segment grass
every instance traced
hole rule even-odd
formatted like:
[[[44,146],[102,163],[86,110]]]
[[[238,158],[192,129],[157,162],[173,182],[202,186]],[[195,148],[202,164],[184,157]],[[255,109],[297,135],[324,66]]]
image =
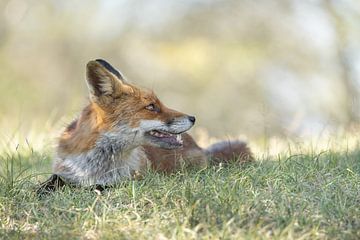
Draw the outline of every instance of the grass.
[[[0,239],[162,239],[358,239],[360,235],[360,151],[346,152],[336,152],[328,151],[317,154],[313,153],[296,155],[284,154],[272,159],[257,159],[256,163],[243,167],[236,165],[210,167],[201,171],[187,170],[170,176],[149,172],[143,180],[125,181],[116,188],[107,190],[101,196],[90,190],[66,188],[39,200],[33,191],[39,181],[45,179],[48,175],[39,173],[49,171],[51,159],[49,154],[30,151],[17,150],[11,153],[2,152],[0,163]]]

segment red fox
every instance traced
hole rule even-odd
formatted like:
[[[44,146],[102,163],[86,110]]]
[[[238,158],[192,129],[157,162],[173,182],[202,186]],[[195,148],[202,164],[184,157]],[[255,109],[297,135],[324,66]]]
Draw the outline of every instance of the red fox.
[[[90,94],[90,102],[83,110],[78,118],[68,125],[59,138],[56,155],[53,165],[53,174],[50,179],[41,185],[40,191],[49,191],[66,184],[78,186],[107,186],[115,184],[126,178],[131,178],[139,174],[143,174],[149,168],[159,171],[170,173],[180,169],[184,165],[203,168],[212,162],[217,163],[222,162],[226,163],[235,159],[239,162],[248,162],[254,160],[250,151],[245,142],[235,141],[226,141],[215,144],[204,150],[199,147],[190,135],[185,132],[195,124],[195,117],[171,109],[165,106],[152,91],[140,88],[126,81],[122,74],[107,62],[101,59],[88,62],[87,67],[86,79]]]

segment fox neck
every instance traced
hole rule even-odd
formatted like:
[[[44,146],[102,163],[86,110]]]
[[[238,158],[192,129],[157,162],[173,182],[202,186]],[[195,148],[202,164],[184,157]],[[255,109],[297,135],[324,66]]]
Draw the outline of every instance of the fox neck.
[[[60,155],[70,155],[88,152],[89,151],[95,148],[101,149],[105,152],[115,154],[124,154],[128,151],[130,151],[140,145],[136,140],[137,133],[138,133],[137,129],[131,128],[125,123],[120,121],[114,124],[108,124],[109,119],[105,115],[102,109],[94,103],[91,103],[83,110],[79,119],[73,122],[64,132],[60,138],[59,142],[58,151]]]
[[[136,138],[138,131],[129,127],[129,126],[125,124],[123,125],[117,126],[115,130],[110,131],[100,134],[99,139],[95,142],[95,147],[114,155],[121,155],[126,156],[129,152],[142,144],[136,140]]]
[[[125,177],[131,177],[133,173],[141,169],[146,162],[143,151],[137,136],[139,131],[135,128],[131,128],[126,124],[118,123],[110,128],[105,127],[106,119],[102,118],[94,107],[90,104],[83,111],[79,119],[72,123],[65,131],[61,137],[59,143],[57,157],[54,166],[54,172],[58,174],[71,182],[84,185],[114,183],[120,178]]]

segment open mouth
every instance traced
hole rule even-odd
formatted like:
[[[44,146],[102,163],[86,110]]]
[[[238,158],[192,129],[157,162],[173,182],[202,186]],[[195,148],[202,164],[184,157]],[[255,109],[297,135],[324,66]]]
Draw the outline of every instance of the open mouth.
[[[164,147],[173,148],[180,147],[183,145],[183,141],[180,133],[172,133],[164,131],[156,130],[152,130],[146,133],[151,139],[152,141],[161,145]]]

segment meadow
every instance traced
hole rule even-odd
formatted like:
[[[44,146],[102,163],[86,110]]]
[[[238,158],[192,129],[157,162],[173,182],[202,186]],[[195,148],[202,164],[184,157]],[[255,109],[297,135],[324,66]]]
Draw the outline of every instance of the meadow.
[[[298,1],[294,0],[272,1],[224,0],[149,1],[141,0],[103,1],[3,0],[0,6],[0,239],[267,239],[360,239],[360,33],[360,0],[332,1]],[[35,195],[36,186],[50,176],[55,141],[60,131],[76,117],[89,100],[86,81],[86,63],[97,58],[105,59],[124,74],[130,83],[153,90],[166,106],[197,117],[196,124],[190,131],[201,147],[213,143],[214,138],[248,138],[256,160],[251,164],[241,166],[237,164],[214,166],[202,170],[186,169],[170,176],[149,171],[142,180],[128,180],[100,194],[92,190],[66,187],[59,191],[41,198]]]
[[[149,171],[143,180],[127,180],[114,188],[108,189],[100,195],[88,189],[72,188],[66,187],[59,191],[39,199],[34,192],[39,182],[46,179],[51,167],[51,154],[47,151],[36,151],[29,146],[25,148],[16,148],[12,151],[2,150],[0,162],[0,239],[358,239],[360,235],[360,152],[358,148],[351,149],[317,151],[310,148],[294,153],[289,149],[274,156],[258,155],[254,163],[243,166],[235,164],[214,166],[200,170],[186,169],[170,176]]]

